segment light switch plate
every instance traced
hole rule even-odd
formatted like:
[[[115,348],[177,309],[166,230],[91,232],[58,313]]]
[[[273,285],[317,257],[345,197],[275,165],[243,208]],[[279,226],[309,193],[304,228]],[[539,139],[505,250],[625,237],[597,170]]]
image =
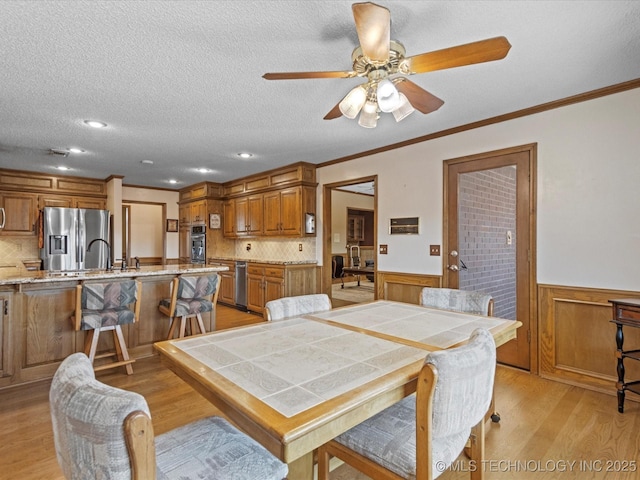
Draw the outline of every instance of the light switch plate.
[[[433,256],[440,256],[440,245],[430,245],[430,255]]]
[[[388,247],[389,246],[385,244],[381,244],[379,247],[379,253],[382,254],[387,254]]]

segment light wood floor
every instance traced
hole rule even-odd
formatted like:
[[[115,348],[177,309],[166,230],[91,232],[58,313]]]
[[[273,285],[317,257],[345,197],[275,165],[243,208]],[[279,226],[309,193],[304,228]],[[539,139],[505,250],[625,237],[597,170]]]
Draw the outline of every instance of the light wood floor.
[[[499,367],[497,373],[497,403],[502,419],[499,424],[487,424],[486,461],[483,467],[486,479],[517,480],[585,479],[630,480],[640,478],[640,403],[627,400],[625,414],[617,413],[615,396],[602,394],[542,379],[514,369]],[[55,458],[48,401],[48,381],[29,386],[0,392],[0,478],[15,480],[63,480]],[[134,365],[134,375],[128,376],[119,371],[102,372],[97,376],[103,382],[143,394],[150,406],[156,435],[193,420],[217,413],[215,408],[172,373],[160,365],[157,357],[137,361]],[[263,321],[260,317],[218,305],[217,326],[224,328]],[[467,479],[469,466],[463,456],[454,466],[457,471],[447,471],[438,478],[444,480]],[[367,479],[344,466],[333,472],[332,480],[360,480]],[[622,473],[622,468],[633,469],[637,471]]]

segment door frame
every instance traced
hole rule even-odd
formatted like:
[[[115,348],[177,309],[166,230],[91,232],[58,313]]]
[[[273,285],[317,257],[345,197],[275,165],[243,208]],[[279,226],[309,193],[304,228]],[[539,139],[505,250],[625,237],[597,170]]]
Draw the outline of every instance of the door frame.
[[[528,256],[529,270],[528,280],[529,284],[529,303],[528,307],[529,317],[529,371],[534,374],[538,374],[539,370],[538,359],[537,293],[536,251],[536,230],[537,218],[536,214],[537,182],[537,143],[528,144],[445,160],[443,164],[443,228],[442,271],[443,286],[450,285],[450,272],[447,267],[447,255],[450,250],[449,243],[449,228],[455,227],[449,224],[449,166],[457,164],[482,160],[490,161],[493,157],[519,153],[528,153],[528,200],[529,234],[527,240],[527,251],[518,254]]]
[[[332,234],[331,230],[332,220],[332,200],[331,202],[332,191],[340,187],[374,181],[374,253],[375,257],[374,264],[374,280],[377,282],[376,274],[378,265],[377,236],[378,212],[378,175],[371,175],[364,177],[356,178],[343,181],[325,184],[323,186],[323,247],[322,292],[332,298]],[[377,287],[374,290],[374,298],[377,298]]]

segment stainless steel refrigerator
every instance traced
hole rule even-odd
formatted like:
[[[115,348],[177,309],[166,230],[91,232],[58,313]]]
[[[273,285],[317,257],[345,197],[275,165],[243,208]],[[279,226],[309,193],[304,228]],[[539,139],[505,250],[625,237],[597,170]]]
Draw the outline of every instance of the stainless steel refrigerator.
[[[109,210],[45,207],[43,211],[43,233],[41,255],[44,269],[56,271],[81,270],[105,268],[110,261],[109,230]]]

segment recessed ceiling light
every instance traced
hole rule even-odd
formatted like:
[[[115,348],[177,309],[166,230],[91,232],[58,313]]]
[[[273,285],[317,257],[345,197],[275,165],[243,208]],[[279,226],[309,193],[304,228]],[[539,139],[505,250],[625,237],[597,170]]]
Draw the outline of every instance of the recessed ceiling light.
[[[152,165],[155,163],[151,160],[143,160],[139,163],[146,165]]]
[[[103,122],[92,120],[85,120],[84,123],[94,128],[103,128],[107,126],[107,124]]]
[[[173,179],[170,179],[169,182],[171,184],[176,184],[178,183],[177,180]]]
[[[74,148],[69,148],[69,152],[74,153],[84,153],[85,151],[85,150],[78,148],[72,147]]]
[[[197,171],[201,173],[208,173],[212,170],[205,168],[198,168]]]
[[[65,166],[57,166],[59,167],[55,167],[59,170],[65,171],[70,170],[70,168]]]
[[[253,154],[245,152],[242,152],[237,154],[238,156],[245,159],[250,158],[254,155]]]

